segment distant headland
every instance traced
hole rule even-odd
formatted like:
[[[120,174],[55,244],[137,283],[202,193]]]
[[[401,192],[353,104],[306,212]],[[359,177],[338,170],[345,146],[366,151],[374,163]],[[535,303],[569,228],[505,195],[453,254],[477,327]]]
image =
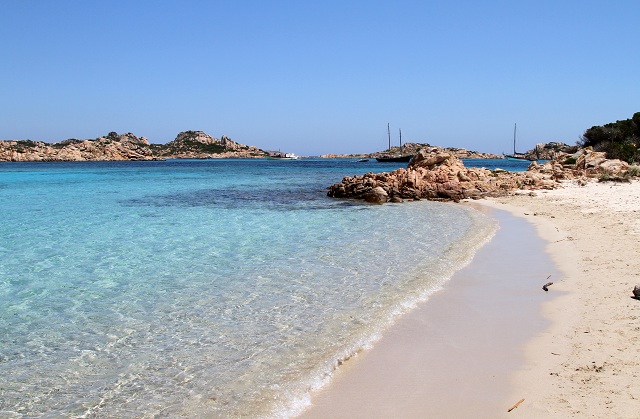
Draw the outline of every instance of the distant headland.
[[[50,161],[112,161],[133,160],[138,161],[180,158],[208,159],[213,158],[266,158],[270,153],[254,146],[250,146],[238,143],[223,135],[221,139],[215,138],[201,131],[185,131],[178,134],[174,141],[164,144],[152,144],[144,137],[138,137],[131,133],[120,134],[113,132],[101,137],[91,140],[70,139],[55,143],[47,143],[39,141],[23,140],[0,141],[0,161],[23,162]]]

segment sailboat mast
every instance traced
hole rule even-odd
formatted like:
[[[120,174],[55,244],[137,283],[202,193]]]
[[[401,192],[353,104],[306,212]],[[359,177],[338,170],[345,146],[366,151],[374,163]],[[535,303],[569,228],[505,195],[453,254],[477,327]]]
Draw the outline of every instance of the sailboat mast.
[[[514,139],[513,154],[516,155],[516,132],[517,124],[514,124]]]
[[[401,129],[399,129],[399,135],[400,145],[400,149],[401,153],[403,152],[402,143],[402,138]]]
[[[389,152],[391,151],[390,134],[389,122],[388,125],[388,148]]]

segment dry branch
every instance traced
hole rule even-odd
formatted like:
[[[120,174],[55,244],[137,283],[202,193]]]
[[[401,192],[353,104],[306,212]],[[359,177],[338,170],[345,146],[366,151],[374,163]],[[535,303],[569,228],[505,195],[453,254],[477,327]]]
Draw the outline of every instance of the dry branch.
[[[523,398],[521,399],[506,411],[510,412],[518,407],[525,399]]]

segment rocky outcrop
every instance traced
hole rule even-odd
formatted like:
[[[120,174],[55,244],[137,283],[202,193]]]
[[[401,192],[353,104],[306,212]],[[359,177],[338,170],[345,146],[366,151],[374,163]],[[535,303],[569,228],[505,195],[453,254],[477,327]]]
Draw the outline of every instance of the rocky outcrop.
[[[466,168],[460,159],[447,150],[437,147],[422,148],[405,169],[398,169],[392,172],[375,174],[370,172],[362,176],[346,177],[341,182],[330,187],[327,195],[338,198],[356,198],[378,203],[408,199],[451,200],[456,201],[466,198],[478,198],[489,195],[498,195],[517,189],[553,188],[556,184],[551,175],[539,172],[521,173],[511,173],[504,171],[493,171],[482,168]],[[386,192],[386,198],[382,191]]]
[[[405,143],[402,148],[393,145],[390,150],[386,150],[382,152],[377,152],[366,154],[326,154],[319,156],[322,158],[374,158],[386,155],[397,155],[404,154],[415,155],[423,148],[434,148],[428,144],[416,143]],[[445,148],[444,150],[461,159],[496,159],[503,158],[503,156],[487,153],[481,153],[476,151],[472,151],[462,148]]]
[[[622,177],[630,175],[630,165],[626,162],[616,159],[606,159],[606,152],[595,152],[591,146],[580,150],[570,155],[564,155],[552,162],[546,163],[546,168],[540,167],[535,170],[549,170],[549,166],[553,166],[556,173],[564,179],[585,178],[592,178],[607,175]]]
[[[568,159],[540,164],[533,162],[526,172],[509,172],[502,170],[490,170],[483,168],[466,168],[461,160],[445,149],[437,147],[430,147],[421,149],[409,164],[407,168],[385,173],[368,173],[362,176],[346,177],[339,183],[328,187],[328,197],[362,199],[372,203],[397,202],[407,199],[424,199],[446,201],[457,201],[467,198],[477,199],[488,196],[497,196],[520,190],[552,189],[558,186],[561,180],[578,178],[595,177],[605,174],[621,176],[628,172],[629,165],[618,160],[607,160],[600,154],[588,149],[582,151]]]
[[[391,149],[383,152],[377,152],[370,155],[371,158],[379,157],[382,155],[397,155],[401,154],[408,155],[406,154],[414,155],[418,154],[423,149],[429,149],[438,148],[443,150],[460,159],[495,159],[503,157],[495,154],[483,153],[475,151],[471,151],[464,148],[456,148],[452,147],[446,148],[435,147],[428,144],[418,143],[412,143],[410,142],[403,145],[402,148],[397,146],[392,146]]]
[[[563,155],[575,153],[579,148],[576,146],[571,146],[561,142],[550,142],[546,143],[540,143],[533,147],[535,148],[524,153],[524,157],[530,160],[555,160]]]
[[[175,140],[165,145],[157,144],[152,144],[144,137],[136,137],[133,133],[119,134],[113,132],[93,140],[83,140],[71,139],[56,143],[37,142],[28,140],[20,141],[0,141],[0,161],[24,162],[29,161],[83,161],[154,160],[170,158],[248,158],[263,157],[267,154],[256,147],[239,144],[224,136],[219,140],[201,131],[187,131],[179,134]]]
[[[445,148],[445,150],[450,152],[456,157],[460,159],[499,159],[504,157],[502,156],[490,153],[484,153],[476,151],[471,151],[464,148]]]
[[[254,146],[249,146],[235,142],[223,135],[221,139],[217,139],[201,131],[186,131],[178,134],[176,139],[166,144],[162,149],[161,156],[168,158],[248,158],[265,157],[266,153]]]
[[[114,132],[94,140],[80,140],[72,139],[57,143],[50,144],[42,142],[24,141],[0,141],[0,161],[90,161],[113,160],[154,160],[154,154],[150,144],[145,137],[137,137],[130,133],[119,135]]]

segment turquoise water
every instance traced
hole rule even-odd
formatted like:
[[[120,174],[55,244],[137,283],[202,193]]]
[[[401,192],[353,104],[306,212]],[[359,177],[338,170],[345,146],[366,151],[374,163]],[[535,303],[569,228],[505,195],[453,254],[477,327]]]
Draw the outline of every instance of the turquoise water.
[[[477,212],[455,204],[422,202],[378,206],[327,198],[325,188],[345,176],[393,169],[398,167],[341,160],[188,160],[158,162],[0,163],[0,375],[0,417],[288,417],[306,407],[309,391],[326,383],[338,363],[371,344],[396,317],[440,287],[494,233],[495,223]]]

